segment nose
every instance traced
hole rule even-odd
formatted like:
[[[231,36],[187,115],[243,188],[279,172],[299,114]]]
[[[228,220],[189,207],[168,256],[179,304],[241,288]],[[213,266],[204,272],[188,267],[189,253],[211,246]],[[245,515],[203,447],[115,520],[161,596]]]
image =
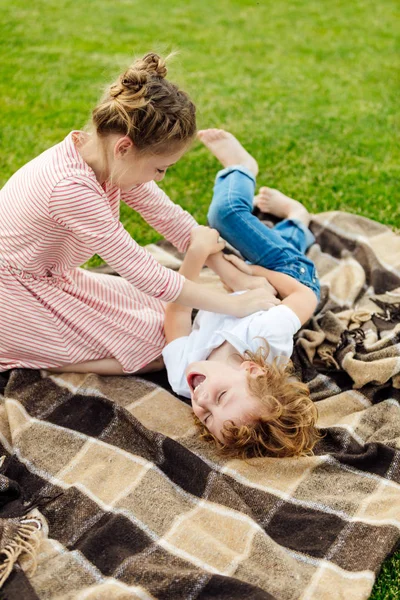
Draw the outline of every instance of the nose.
[[[198,388],[197,393],[195,397],[196,404],[200,407],[204,409],[208,408],[209,402],[209,395],[206,389],[202,388]]]

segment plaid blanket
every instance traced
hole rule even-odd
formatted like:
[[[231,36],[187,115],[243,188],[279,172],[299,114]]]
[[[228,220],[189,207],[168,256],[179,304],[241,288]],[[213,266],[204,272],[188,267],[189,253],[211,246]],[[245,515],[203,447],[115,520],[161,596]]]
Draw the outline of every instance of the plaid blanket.
[[[319,425],[325,434],[312,457],[293,459],[253,459],[245,461],[220,458],[211,446],[199,439],[189,406],[155,383],[140,377],[106,377],[21,370],[0,374],[0,441],[5,459],[0,480],[0,557],[14,569],[3,587],[7,599],[158,599],[357,600],[367,599],[383,560],[398,546],[400,523],[400,238],[382,225],[354,215],[332,212],[316,215],[311,225],[318,242],[309,251],[319,270],[323,292],[316,316],[298,334],[293,358],[298,371],[308,383],[319,410]],[[165,243],[150,248],[166,265],[179,267],[179,256]],[[201,277],[210,286],[221,285],[207,269]],[[40,546],[33,540],[41,529]]]

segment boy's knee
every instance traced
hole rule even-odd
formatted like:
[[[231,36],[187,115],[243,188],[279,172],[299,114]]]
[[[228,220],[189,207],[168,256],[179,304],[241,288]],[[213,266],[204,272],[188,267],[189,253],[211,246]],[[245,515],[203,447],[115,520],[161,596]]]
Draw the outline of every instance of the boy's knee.
[[[209,208],[207,218],[210,226],[218,230],[222,227],[226,228],[228,223],[234,225],[238,219],[243,213],[243,205],[235,201],[231,201],[225,204],[219,203],[212,203]]]
[[[209,226],[217,230],[224,239],[229,243],[236,246],[243,224],[242,212],[230,209],[232,207],[216,207],[210,206],[207,217]]]
[[[218,206],[214,205],[211,205],[208,211],[207,218],[209,226],[220,231],[220,228],[223,222],[223,217],[224,217],[222,209]]]

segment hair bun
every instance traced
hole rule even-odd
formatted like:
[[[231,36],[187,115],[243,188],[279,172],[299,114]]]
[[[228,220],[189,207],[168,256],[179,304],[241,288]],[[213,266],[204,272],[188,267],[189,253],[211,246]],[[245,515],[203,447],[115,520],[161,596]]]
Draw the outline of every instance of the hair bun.
[[[137,59],[125,73],[121,75],[116,83],[110,87],[110,97],[115,98],[127,90],[139,95],[143,95],[147,91],[145,87],[149,80],[149,76],[158,77],[161,79],[165,78],[167,74],[167,70],[165,62],[158,54],[151,52],[140,59]]]
[[[141,71],[143,71],[161,78],[165,78],[167,74],[166,61],[157,54],[153,52],[150,52],[141,59],[136,60],[133,67]]]
[[[132,67],[122,75],[121,75],[116,84],[112,85],[110,88],[110,97],[116,98],[125,91],[128,90],[137,94],[144,91],[144,87],[148,80],[147,73],[143,71],[139,71]]]
[[[132,90],[136,92],[140,91],[143,86],[147,84],[148,78],[146,72],[145,72],[132,67],[126,71],[121,77],[121,84],[126,88]]]
[[[92,110],[92,122],[98,136],[105,137],[112,133],[129,137],[139,151],[162,154],[185,148],[194,138],[196,131],[195,107],[188,96],[175,85],[165,78],[167,71],[164,60],[154,53],[149,53],[135,61],[126,69],[107,87],[99,104]]]

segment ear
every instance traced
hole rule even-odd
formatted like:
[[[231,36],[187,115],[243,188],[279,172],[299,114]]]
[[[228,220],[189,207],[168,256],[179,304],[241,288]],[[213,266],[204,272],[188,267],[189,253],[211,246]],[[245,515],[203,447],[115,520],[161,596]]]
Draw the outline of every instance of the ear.
[[[114,147],[114,156],[115,158],[119,158],[125,156],[134,146],[133,142],[132,141],[128,136],[124,136],[119,139],[116,143]]]
[[[240,366],[241,369],[243,369],[247,370],[250,375],[254,377],[265,374],[262,368],[254,362],[249,360],[246,361],[243,361]]]

